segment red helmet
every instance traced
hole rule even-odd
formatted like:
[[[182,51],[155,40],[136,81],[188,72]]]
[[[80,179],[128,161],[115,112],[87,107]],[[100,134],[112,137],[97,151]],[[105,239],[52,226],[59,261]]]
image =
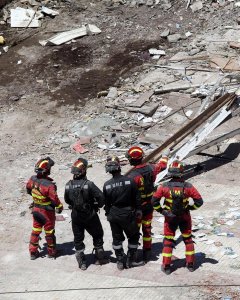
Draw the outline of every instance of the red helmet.
[[[170,176],[177,177],[181,177],[183,173],[184,169],[184,167],[182,163],[183,162],[181,162],[177,160],[176,160],[174,161],[170,164],[170,165],[168,169],[168,173]]]
[[[35,172],[38,174],[45,175],[49,175],[51,170],[51,168],[54,164],[54,161],[49,157],[45,157],[47,158],[41,159],[36,163],[35,168]]]
[[[87,170],[88,165],[88,161],[87,160],[83,158],[79,158],[72,166],[71,171],[72,174],[77,175],[85,175]]]
[[[127,151],[126,156],[128,159],[141,160],[143,158],[144,154],[144,153],[143,149],[137,146],[134,146],[132,147]]]
[[[107,161],[105,166],[106,172],[112,173],[118,171],[116,172],[121,171],[120,161],[118,157],[113,157],[115,156],[111,157],[109,156],[108,158],[107,156]]]

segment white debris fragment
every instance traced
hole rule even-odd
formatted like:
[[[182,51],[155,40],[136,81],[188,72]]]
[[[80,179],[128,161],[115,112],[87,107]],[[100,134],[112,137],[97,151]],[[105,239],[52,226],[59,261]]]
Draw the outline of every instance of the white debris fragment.
[[[240,7],[240,2],[236,2],[235,5],[235,7]]]
[[[188,117],[190,117],[192,115],[193,111],[191,110],[189,110],[184,114]]]
[[[159,56],[163,55],[167,55],[166,54],[164,50],[160,50],[153,48],[149,49],[150,56],[151,55],[161,55]]]
[[[18,65],[22,63],[21,59],[20,61],[19,59],[17,62]]]
[[[3,47],[4,52],[7,53],[9,49],[9,46],[4,46],[6,47]]]
[[[204,244],[210,245],[214,243],[216,241],[212,240],[208,240],[204,242],[206,243]]]
[[[57,11],[55,11],[44,6],[42,6],[41,11],[45,14],[53,16],[59,15],[59,12]]]
[[[145,118],[143,119],[143,123],[149,123],[153,122],[153,118],[151,117],[147,118]]]
[[[91,24],[87,24],[86,26],[87,34],[89,35],[93,34],[92,35],[101,33],[101,30],[95,25]]]
[[[83,25],[82,27],[75,29],[63,32],[55,35],[51,38],[47,40],[41,41],[38,42],[43,46],[50,44],[51,45],[60,45],[64,43],[68,42],[76,38],[78,38],[84,36],[88,34],[97,34],[101,32],[101,31],[98,27],[94,25],[88,24],[87,26]]]
[[[193,3],[190,7],[192,10],[192,12],[195,12],[203,8],[203,4],[202,1],[197,1]]]
[[[34,28],[42,26],[39,20],[39,19],[43,17],[43,15],[39,12],[37,12],[31,9],[26,9],[19,7],[14,8],[16,9],[11,9],[11,27],[29,27]]]
[[[193,34],[192,33],[188,31],[188,32],[185,33],[186,38],[187,37],[189,37]]]
[[[225,224],[229,226],[235,225],[233,224],[236,223],[232,220],[230,220],[225,223]]]

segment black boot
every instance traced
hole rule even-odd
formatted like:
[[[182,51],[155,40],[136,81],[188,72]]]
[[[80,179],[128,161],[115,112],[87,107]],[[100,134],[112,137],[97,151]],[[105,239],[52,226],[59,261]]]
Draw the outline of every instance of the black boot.
[[[151,249],[143,249],[143,261],[146,263],[150,261],[151,260],[151,256],[152,254]]]
[[[164,272],[166,275],[170,275],[171,273],[171,269],[170,265],[164,265],[166,266],[162,265],[161,269],[163,273]]]
[[[127,255],[126,268],[130,268],[134,267],[143,266],[144,264],[144,262],[143,261],[137,262],[137,249],[129,249],[127,253]]]
[[[117,267],[119,270],[123,270],[124,268],[124,253],[123,249],[119,249],[115,250],[115,252],[117,260]]]
[[[105,255],[103,247],[97,247],[99,248],[94,248],[95,252],[96,260],[95,264],[99,265],[106,264],[108,262],[106,258],[105,259]]]
[[[186,268],[187,266],[187,268],[190,272],[194,272],[195,268],[194,269],[194,264],[192,263],[187,263]]]
[[[75,254],[77,261],[79,265],[79,268],[82,270],[86,270],[87,268],[86,258],[83,251],[81,251],[77,250]]]

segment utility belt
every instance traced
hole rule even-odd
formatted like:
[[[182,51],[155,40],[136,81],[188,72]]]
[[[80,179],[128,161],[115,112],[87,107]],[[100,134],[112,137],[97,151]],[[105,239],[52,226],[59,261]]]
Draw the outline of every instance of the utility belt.
[[[47,210],[48,211],[53,211],[56,209],[54,207],[48,204],[46,205],[42,204],[38,204],[34,203],[34,207],[35,207]]]

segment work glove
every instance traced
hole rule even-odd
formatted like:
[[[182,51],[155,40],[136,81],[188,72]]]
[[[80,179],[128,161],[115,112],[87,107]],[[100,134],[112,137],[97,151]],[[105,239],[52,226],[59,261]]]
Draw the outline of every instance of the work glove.
[[[33,212],[34,202],[32,202],[29,206],[30,213],[32,214]]]
[[[170,211],[168,210],[163,210],[162,212],[162,216],[163,215],[166,217],[171,217],[172,218],[177,216],[175,215]]]
[[[63,206],[59,206],[61,207],[58,207],[55,209],[57,214],[61,214],[63,210]]]
[[[195,208],[193,206],[189,205],[185,208],[188,210],[195,210]]]
[[[139,210],[136,210],[135,214],[137,219],[142,219],[142,210],[138,209]]]
[[[167,148],[162,152],[162,157],[168,157],[170,154],[170,150],[171,149]]]

